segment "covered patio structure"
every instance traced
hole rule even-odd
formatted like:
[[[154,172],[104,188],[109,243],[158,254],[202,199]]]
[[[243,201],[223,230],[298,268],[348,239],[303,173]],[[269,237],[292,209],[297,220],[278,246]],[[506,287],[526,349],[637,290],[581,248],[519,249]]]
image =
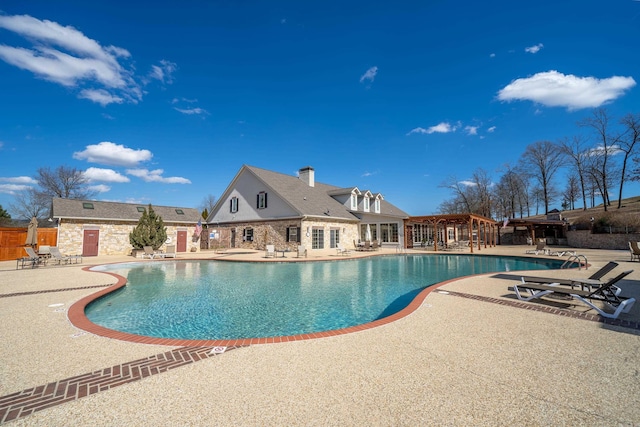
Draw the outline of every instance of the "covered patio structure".
[[[410,217],[404,221],[405,233],[405,248],[411,248],[422,247],[431,249],[435,251],[453,248],[464,249],[467,245],[472,254],[475,246],[479,252],[481,247],[496,246],[498,230],[498,223],[493,219],[470,213],[465,214],[448,214]]]

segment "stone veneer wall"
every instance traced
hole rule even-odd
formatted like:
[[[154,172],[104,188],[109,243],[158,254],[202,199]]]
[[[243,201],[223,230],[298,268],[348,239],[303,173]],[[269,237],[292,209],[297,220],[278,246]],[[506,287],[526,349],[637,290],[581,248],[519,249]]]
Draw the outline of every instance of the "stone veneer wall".
[[[353,248],[353,240],[358,240],[358,228],[357,224],[348,222],[329,221],[274,220],[272,221],[242,223],[224,227],[222,226],[217,228],[236,229],[236,234],[235,247],[239,248],[259,250],[265,250],[267,244],[273,244],[279,250],[284,250],[297,251],[298,244],[304,246],[307,250],[311,251],[312,243],[312,235],[311,230],[315,227],[323,227],[325,238],[325,249],[329,249],[329,229],[336,228],[340,230],[339,237],[341,242],[348,248]],[[300,227],[300,243],[296,242],[286,242],[286,229],[289,227]],[[243,241],[244,228],[253,228],[253,241],[249,242]],[[230,241],[225,244],[230,248]],[[307,228],[309,228],[309,234],[307,237]]]
[[[593,234],[588,230],[581,230],[579,231],[568,231],[567,236],[568,246],[579,248],[604,249],[625,250],[629,250],[628,241],[640,241],[640,234]]]
[[[82,254],[83,246],[84,227],[95,227],[100,231],[98,255],[131,255],[133,247],[129,242],[129,235],[138,224],[122,221],[106,221],[98,223],[88,223],[78,220],[70,220],[64,219],[59,226],[58,246],[63,254]],[[192,236],[195,231],[195,226],[191,225],[179,225],[166,225],[167,236],[171,238],[173,245],[177,245],[177,233],[178,229],[187,229],[187,251],[191,251],[191,247],[196,247],[199,252],[199,244],[192,242]],[[165,250],[165,244],[161,249]]]

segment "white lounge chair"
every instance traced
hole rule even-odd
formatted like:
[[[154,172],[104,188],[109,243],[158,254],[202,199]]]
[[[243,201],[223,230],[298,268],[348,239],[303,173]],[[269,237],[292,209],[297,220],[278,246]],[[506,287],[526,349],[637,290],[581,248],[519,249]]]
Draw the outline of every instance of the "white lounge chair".
[[[265,257],[267,258],[271,257],[275,258],[276,255],[275,250],[275,245],[266,245],[266,250]]]
[[[165,247],[167,248],[166,249],[164,254],[164,258],[176,258],[177,254],[176,253],[176,249],[175,245],[169,245]]]
[[[344,248],[344,246],[340,243],[339,243],[335,246],[337,246],[337,251],[338,255],[342,255],[347,256],[351,253],[349,249]]]
[[[297,252],[297,256],[298,258],[305,257],[306,259],[307,255],[307,251],[305,247],[299,244]]]
[[[155,255],[156,255],[154,250],[152,246],[145,246],[143,247],[144,253],[142,254],[142,258],[148,257],[150,259],[154,259]]]
[[[536,243],[536,247],[537,248],[533,249],[526,250],[525,254],[533,254],[537,255],[540,253],[546,254],[547,250],[545,249],[546,243],[544,240],[540,240]]]

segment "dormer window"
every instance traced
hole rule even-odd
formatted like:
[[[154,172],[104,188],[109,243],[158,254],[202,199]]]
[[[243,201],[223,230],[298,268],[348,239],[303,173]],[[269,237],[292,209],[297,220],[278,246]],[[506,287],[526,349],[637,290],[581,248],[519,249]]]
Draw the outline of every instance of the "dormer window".
[[[232,197],[230,200],[230,211],[231,213],[235,213],[238,212],[238,198],[236,197]]]
[[[375,213],[380,213],[380,207],[381,203],[379,198],[376,198],[374,202],[374,209]]]
[[[357,210],[357,195],[355,194],[351,194],[351,210]]]
[[[368,197],[364,197],[363,202],[364,212],[369,212],[370,210],[370,200]]]

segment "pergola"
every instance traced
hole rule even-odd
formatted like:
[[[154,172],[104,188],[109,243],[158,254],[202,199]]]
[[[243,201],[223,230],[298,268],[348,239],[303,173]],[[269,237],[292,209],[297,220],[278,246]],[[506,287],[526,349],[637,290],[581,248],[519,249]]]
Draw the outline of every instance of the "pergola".
[[[444,229],[442,242],[447,248],[449,237],[448,239],[447,227],[454,226],[454,233],[466,230],[469,237],[470,245],[469,243],[470,252],[473,253],[475,243],[473,237],[474,230],[477,231],[477,248],[479,252],[484,241],[484,248],[488,246],[496,246],[496,242],[498,231],[498,224],[495,220],[478,215],[469,213],[465,214],[448,214],[410,217],[404,221],[405,234],[405,247],[409,248],[409,240],[414,241],[408,237],[413,235],[413,228],[417,225],[425,225],[433,227],[433,250],[438,251],[438,229]],[[458,240],[456,235],[454,235],[454,240]]]

